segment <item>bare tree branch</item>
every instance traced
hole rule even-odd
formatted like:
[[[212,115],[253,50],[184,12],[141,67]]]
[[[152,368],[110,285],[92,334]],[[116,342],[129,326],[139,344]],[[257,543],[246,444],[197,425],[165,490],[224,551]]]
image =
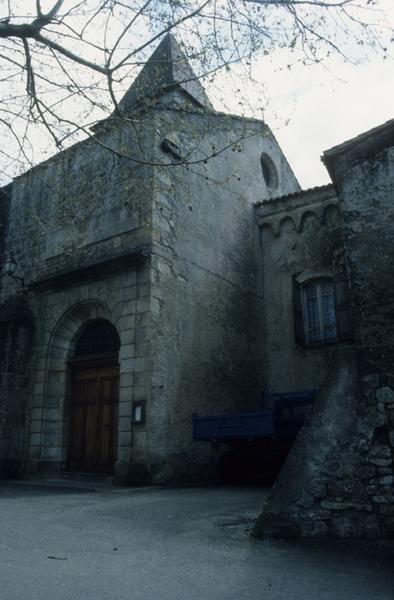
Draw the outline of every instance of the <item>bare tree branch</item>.
[[[50,11],[41,17],[45,19],[49,22],[56,16],[62,6],[64,2],[64,0],[57,0],[57,1],[54,5]]]
[[[35,38],[43,28],[50,24],[60,9],[64,1],[65,0],[57,0],[57,1],[49,12],[45,14],[42,13],[40,2],[41,1],[37,0],[36,4],[37,12],[37,17],[30,23],[18,24],[14,24],[8,19],[0,21],[0,37],[4,38],[8,37],[31,38]]]
[[[297,5],[301,6],[304,5],[323,8],[340,8],[345,6],[354,2],[354,0],[340,0],[337,2],[333,2],[322,0],[243,0],[244,2],[263,5],[266,6],[293,6]]]
[[[28,42],[26,39],[23,39],[23,43],[25,51],[26,57],[27,83],[27,93],[30,97],[32,101],[32,106],[36,108],[38,112],[42,122],[53,139],[57,147],[59,147],[59,141],[52,128],[49,124],[41,108],[41,104],[39,98],[37,97],[36,90],[34,72],[32,65],[30,50]]]
[[[56,51],[73,61],[105,75],[107,74],[107,68],[103,67],[85,59],[83,57],[79,56],[68,50],[59,44],[45,37],[39,33],[35,36],[35,40],[46,46],[51,49]]]
[[[42,10],[41,8],[41,4],[40,0],[36,0],[36,8],[37,16],[40,18],[44,17],[43,16]]]
[[[288,48],[295,58],[288,63],[317,63],[334,53],[350,61],[359,60],[357,52],[364,57],[371,50],[387,58],[393,25],[379,17],[379,0],[299,0],[132,0],[74,0],[67,3],[62,0],[51,0],[49,10],[44,9],[42,0],[26,3],[22,0],[8,0],[3,16],[0,20],[0,133],[5,131],[14,139],[6,123],[10,124],[14,133],[21,132],[19,141],[28,144],[28,137],[36,127],[50,137],[51,151],[76,134],[89,135],[88,125],[114,114],[133,126],[132,119],[118,110],[118,101],[146,61],[147,52],[170,31],[185,41],[185,54],[190,57],[198,77],[203,76],[210,78],[221,69],[228,71],[237,62],[247,77],[252,56],[269,54],[277,49]],[[16,154],[20,155],[20,149],[16,146]]]
[[[210,0],[206,0],[201,6],[191,13],[179,19],[175,22],[170,23],[167,27],[163,28],[158,34],[154,36],[148,41],[132,51],[125,56],[116,66],[112,68],[112,71],[116,71],[128,60],[133,56],[149,46],[158,39],[172,30],[177,26],[199,14],[209,4]]]

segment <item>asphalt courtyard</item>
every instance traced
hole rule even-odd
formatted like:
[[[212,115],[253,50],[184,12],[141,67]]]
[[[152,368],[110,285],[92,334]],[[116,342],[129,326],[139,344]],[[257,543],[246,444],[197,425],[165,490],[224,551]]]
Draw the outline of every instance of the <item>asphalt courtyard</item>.
[[[250,538],[248,532],[264,501],[267,491],[263,488],[202,487],[198,488],[113,488],[102,486],[65,487],[30,483],[3,482],[0,487],[0,600],[255,600],[394,600],[394,553],[392,545],[362,542],[298,543],[268,540],[257,541]]]

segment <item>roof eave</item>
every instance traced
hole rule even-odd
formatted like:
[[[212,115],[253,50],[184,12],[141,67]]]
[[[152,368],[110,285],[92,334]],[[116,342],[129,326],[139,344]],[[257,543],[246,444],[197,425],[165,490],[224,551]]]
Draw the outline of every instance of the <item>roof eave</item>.
[[[341,176],[350,166],[374,156],[383,150],[394,145],[394,119],[383,124],[346,141],[324,152],[321,158],[334,184],[337,182],[337,178]]]

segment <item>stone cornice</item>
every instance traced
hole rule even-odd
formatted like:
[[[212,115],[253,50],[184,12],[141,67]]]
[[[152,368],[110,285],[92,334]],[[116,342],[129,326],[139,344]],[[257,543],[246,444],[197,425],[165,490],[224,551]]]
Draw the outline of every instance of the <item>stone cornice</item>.
[[[79,268],[67,270],[50,276],[40,278],[28,283],[27,288],[34,292],[41,292],[66,287],[80,283],[105,277],[128,268],[139,268],[145,263],[149,256],[149,250],[146,246],[140,248],[136,248],[126,253],[109,258],[104,260],[79,267]]]
[[[287,218],[291,218],[296,228],[299,229],[306,213],[312,213],[319,222],[323,222],[327,211],[330,207],[338,205],[339,201],[332,184],[329,185],[313,188],[266,201],[255,205],[257,222],[259,226],[269,225],[275,232],[279,231],[281,222]]]

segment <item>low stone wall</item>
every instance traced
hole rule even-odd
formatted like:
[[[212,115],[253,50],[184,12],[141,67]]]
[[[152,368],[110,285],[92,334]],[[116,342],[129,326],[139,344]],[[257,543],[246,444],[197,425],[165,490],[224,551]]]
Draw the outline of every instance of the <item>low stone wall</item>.
[[[394,497],[393,474],[394,442],[394,376],[388,373],[359,376],[355,351],[350,350],[338,352],[337,361],[317,401],[311,422],[304,427],[277,480],[270,496],[254,528],[254,535],[258,537],[354,537],[383,538],[394,537]]]
[[[362,376],[362,396],[369,412],[375,413],[376,425],[371,442],[368,438],[361,439],[359,444],[360,450],[360,471],[365,483],[363,489],[367,502],[368,510],[375,518],[374,530],[378,536],[394,536],[394,470],[393,466],[394,452],[394,376],[388,373]]]

